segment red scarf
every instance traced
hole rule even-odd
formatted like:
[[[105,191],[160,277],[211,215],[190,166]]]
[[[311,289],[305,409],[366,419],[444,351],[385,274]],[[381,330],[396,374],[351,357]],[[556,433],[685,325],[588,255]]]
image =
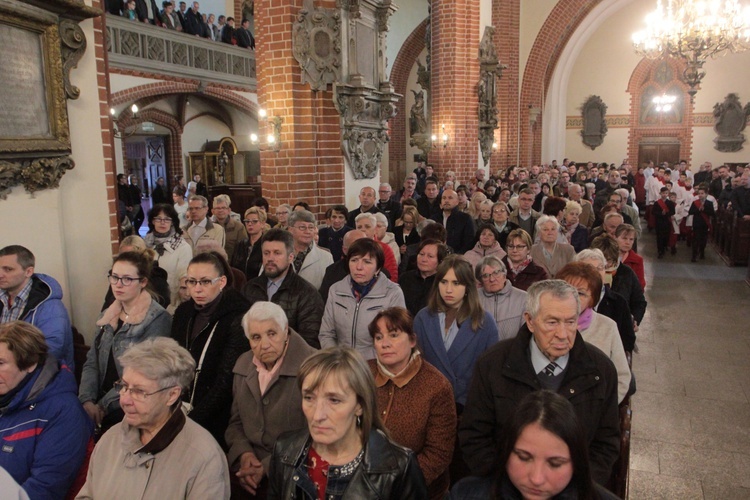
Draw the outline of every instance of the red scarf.
[[[712,228],[711,218],[705,213],[702,209],[705,203],[698,199],[693,202],[693,206],[694,205],[698,208],[699,212],[700,215],[708,227],[709,232],[711,232]]]
[[[665,201],[666,200],[664,200],[660,198],[657,202],[657,203],[660,207],[662,210],[663,215],[668,215],[669,213],[669,208]]]

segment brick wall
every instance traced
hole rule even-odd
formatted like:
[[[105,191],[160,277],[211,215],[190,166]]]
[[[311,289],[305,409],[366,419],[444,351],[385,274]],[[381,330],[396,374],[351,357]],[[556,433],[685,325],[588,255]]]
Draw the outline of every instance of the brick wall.
[[[400,188],[410,165],[407,161],[406,154],[406,145],[408,140],[406,98],[408,78],[419,56],[425,48],[425,33],[428,20],[424,19],[407,38],[401,48],[393,64],[389,77],[396,93],[405,96],[396,103],[397,114],[389,121],[390,136],[389,149],[389,163],[390,179],[382,179],[383,182],[390,182],[394,189]]]
[[[255,5],[256,51],[258,70],[258,99],[261,107],[267,109],[269,118],[279,114],[283,119],[280,152],[262,151],[261,156],[262,187],[264,195],[272,206],[287,202],[307,201],[314,212],[321,214],[330,205],[344,201],[344,160],[340,148],[340,133],[339,116],[334,107],[331,90],[313,92],[307,84],[301,84],[300,68],[292,53],[292,26],[303,0],[284,1],[278,0],[256,0]],[[335,8],[335,0],[315,2],[318,7]],[[267,135],[271,128],[261,125],[260,137]]]
[[[491,163],[494,168],[516,164],[519,132],[527,121],[521,121],[518,108],[519,88],[519,41],[520,19],[520,0],[494,0],[492,7],[492,24],[496,29],[493,41],[500,63],[508,65],[507,69],[503,70],[502,77],[497,83],[498,121],[499,128],[495,133],[495,139],[498,145],[497,149],[492,155]]]
[[[467,179],[477,166],[478,150],[478,106],[476,88],[479,77],[478,49],[479,45],[479,0],[432,0],[432,95],[431,108],[433,133],[440,133],[441,125],[445,124],[445,131],[449,136],[448,148],[437,147],[432,150],[428,157],[439,175],[453,169],[461,180]]]

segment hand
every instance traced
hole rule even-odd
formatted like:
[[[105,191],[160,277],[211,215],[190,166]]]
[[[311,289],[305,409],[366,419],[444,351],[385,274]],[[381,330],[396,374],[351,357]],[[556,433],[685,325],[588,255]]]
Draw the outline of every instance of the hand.
[[[400,253],[402,254],[406,254],[407,250],[407,246],[405,244],[400,246]]]
[[[94,422],[96,426],[100,426],[101,422],[104,417],[104,412],[101,407],[90,401],[83,404],[83,408],[88,415]]]
[[[263,477],[265,472],[262,464],[252,452],[244,452],[240,458],[240,468],[236,474],[240,481],[240,483],[245,490],[254,495],[259,484]]]
[[[748,221],[746,220],[750,220],[750,215],[744,215],[743,218],[743,220]]]

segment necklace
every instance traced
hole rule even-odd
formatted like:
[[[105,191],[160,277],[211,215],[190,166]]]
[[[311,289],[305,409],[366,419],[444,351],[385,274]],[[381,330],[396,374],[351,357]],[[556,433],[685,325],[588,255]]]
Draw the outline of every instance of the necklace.
[[[126,322],[129,318],[129,314],[125,309],[124,304],[121,304],[122,312],[125,313],[125,320]]]

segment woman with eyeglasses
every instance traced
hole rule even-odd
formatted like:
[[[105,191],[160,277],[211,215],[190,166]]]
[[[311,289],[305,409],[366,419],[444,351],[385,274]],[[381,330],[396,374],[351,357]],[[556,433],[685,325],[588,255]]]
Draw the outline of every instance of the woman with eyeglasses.
[[[125,415],[123,421],[102,437],[93,452],[88,468],[86,482],[76,498],[83,499],[124,498],[159,499],[230,499],[230,488],[228,466],[223,451],[207,431],[186,417],[181,405],[181,396],[191,383],[196,365],[190,354],[171,339],[159,338],[147,340],[128,349],[119,359],[123,368],[122,377],[114,384]]]
[[[113,387],[122,374],[122,368],[118,360],[127,348],[146,339],[158,336],[169,336],[172,320],[166,310],[153,299],[149,278],[153,262],[150,252],[128,251],[115,256],[108,278],[115,301],[102,312],[96,324],[98,331],[83,367],[79,392],[79,399],[86,412],[100,429],[102,433],[122,419],[123,412],[119,404],[119,395]]]
[[[244,272],[248,281],[258,276],[261,270],[262,264],[261,239],[267,227],[266,224],[267,217],[266,212],[258,207],[251,207],[245,211],[243,222],[247,231],[248,239],[238,243],[231,261],[231,266]]]
[[[224,434],[228,426],[232,401],[233,368],[239,356],[249,349],[241,323],[242,317],[251,305],[241,294],[233,289],[230,282],[231,270],[225,258],[215,251],[197,254],[188,266],[186,283],[191,298],[179,306],[175,312],[171,332],[172,338],[189,351],[197,367],[190,385],[183,393],[183,399],[189,406],[189,417],[208,430],[225,449]]]
[[[184,274],[192,257],[192,247],[182,236],[182,230],[179,225],[179,217],[173,206],[165,204],[157,204],[149,211],[148,218],[149,231],[144,238],[147,247],[153,249],[157,255],[156,261],[159,267],[166,271],[171,297],[179,292],[179,277]]]
[[[407,246],[420,243],[420,236],[416,228],[419,223],[424,219],[418,212],[416,208],[411,206],[405,206],[401,216],[396,222],[393,232],[394,238],[399,248],[402,259],[406,254],[407,250]]]
[[[531,236],[524,230],[520,228],[512,231],[508,236],[507,243],[507,255],[502,260],[507,269],[507,277],[511,284],[517,288],[525,291],[535,282],[544,280],[550,278],[545,268],[534,263],[530,256],[532,244]]]
[[[501,259],[493,255],[481,258],[475,266],[475,275],[481,286],[479,293],[479,299],[484,310],[492,315],[497,325],[500,340],[515,338],[524,322],[523,314],[526,309],[526,292],[513,286],[507,278],[507,270]]]

